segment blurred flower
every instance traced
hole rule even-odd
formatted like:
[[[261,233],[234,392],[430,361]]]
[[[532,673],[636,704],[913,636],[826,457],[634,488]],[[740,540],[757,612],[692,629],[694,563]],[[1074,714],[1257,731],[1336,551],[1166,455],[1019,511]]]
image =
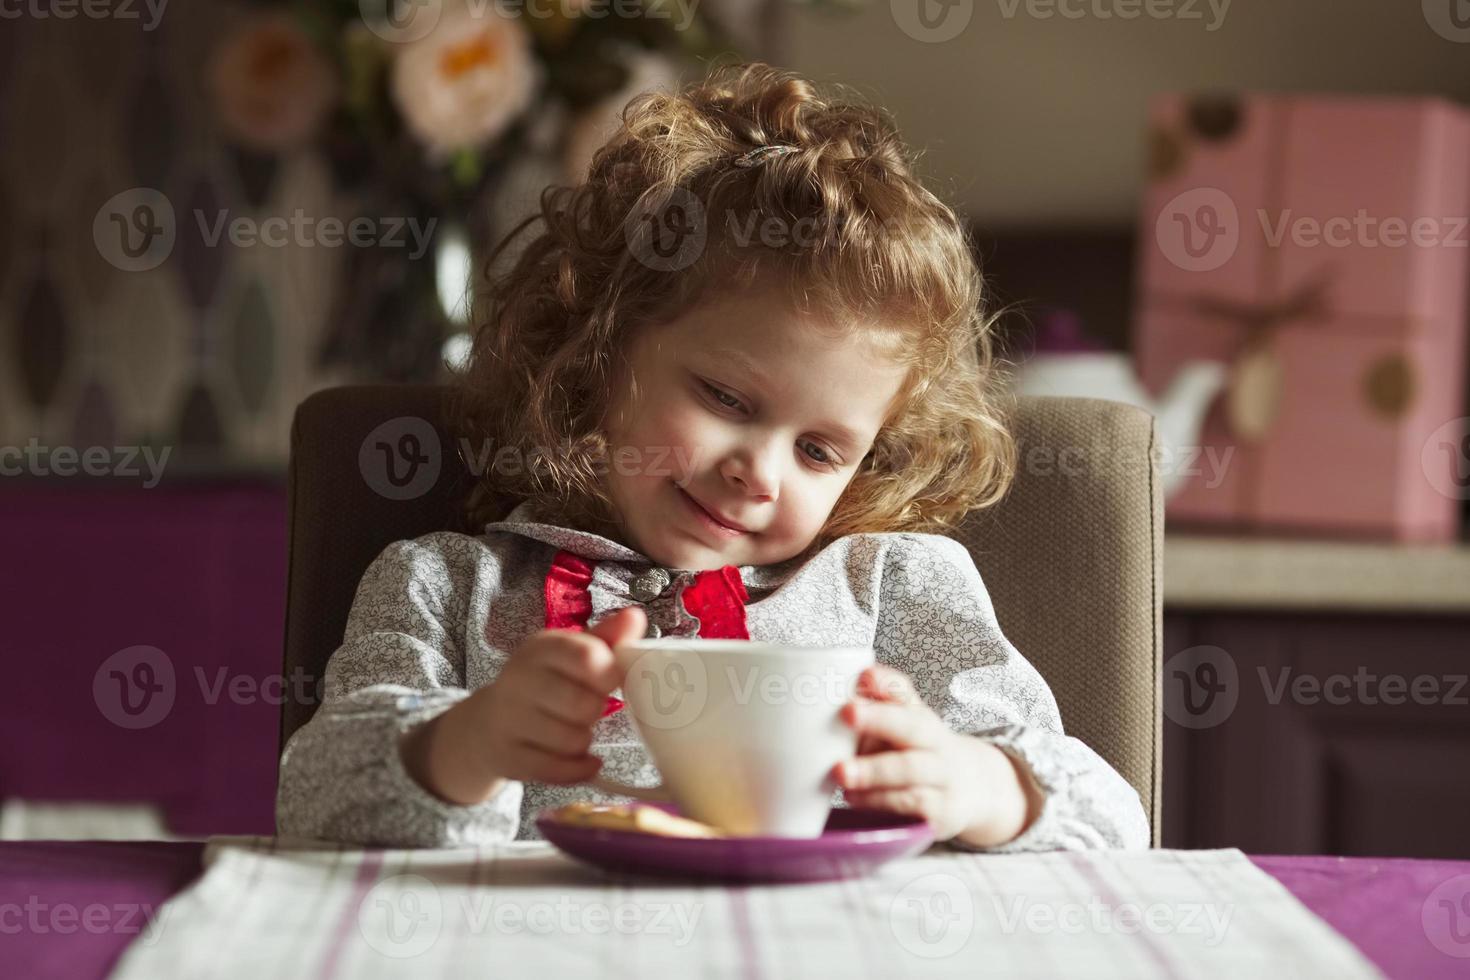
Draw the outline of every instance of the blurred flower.
[[[392,94],[411,132],[429,149],[431,157],[443,159],[457,150],[474,148],[495,138],[529,105],[543,74],[531,51],[531,38],[522,22],[495,3],[482,3],[472,11],[462,5],[447,5],[428,34],[403,46],[393,65]]]
[[[641,49],[630,49],[625,56],[629,71],[628,80],[621,89],[576,116],[569,125],[563,164],[565,181],[571,185],[585,180],[593,155],[621,125],[621,115],[627,103],[641,93],[653,90],[669,91],[677,86],[679,73],[675,63],[666,55]]]
[[[338,88],[334,70],[288,16],[274,15],[262,18],[247,29],[232,36],[213,53],[208,70],[212,96],[223,124],[234,140],[249,148],[270,152],[290,151],[308,141],[336,100]]]

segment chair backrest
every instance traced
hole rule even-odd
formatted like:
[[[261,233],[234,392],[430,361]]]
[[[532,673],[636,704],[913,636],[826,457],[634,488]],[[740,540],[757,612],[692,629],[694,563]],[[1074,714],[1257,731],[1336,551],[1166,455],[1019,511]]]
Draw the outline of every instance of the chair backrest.
[[[1160,845],[1162,790],[1162,577],[1164,502],[1157,462],[1157,428],[1152,414],[1132,406],[1096,399],[1023,397],[1013,428],[1020,445],[1018,476],[1006,498],[994,507],[971,514],[953,533],[971,553],[991,597],[1003,633],[1045,678],[1056,697],[1067,733],[1079,737],[1117,769],[1138,790],[1151,824],[1153,845]]]
[[[971,515],[953,534],[969,549],[986,583],[1004,633],[1044,676],[1055,694],[1068,732],[1086,741],[1137,789],[1159,840],[1161,788],[1161,582],[1163,503],[1154,450],[1156,431],[1152,416],[1138,408],[1099,400],[1025,397],[1014,422],[1021,463],[1013,487],[1001,504]],[[281,719],[280,748],[314,712],[326,662],[340,644],[356,586],[367,566],[389,543],[438,530],[465,530],[459,506],[472,480],[446,424],[446,387],[377,385],[336,388],[313,394],[298,407],[293,424],[289,481],[291,517],[288,601],[284,664],[288,695]]]

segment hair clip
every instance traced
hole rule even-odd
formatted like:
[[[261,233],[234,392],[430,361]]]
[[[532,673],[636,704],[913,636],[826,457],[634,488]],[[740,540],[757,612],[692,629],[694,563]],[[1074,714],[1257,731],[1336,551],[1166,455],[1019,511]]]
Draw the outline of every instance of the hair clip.
[[[758,147],[742,153],[734,159],[734,166],[742,168],[750,168],[758,165],[767,159],[798,151],[799,147],[793,145],[779,144],[772,144]]]

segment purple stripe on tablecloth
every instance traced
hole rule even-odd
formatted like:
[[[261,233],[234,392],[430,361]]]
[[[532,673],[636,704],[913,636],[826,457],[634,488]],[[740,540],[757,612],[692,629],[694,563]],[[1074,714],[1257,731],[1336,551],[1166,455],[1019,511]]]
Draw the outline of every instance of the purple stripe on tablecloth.
[[[730,901],[738,945],[741,957],[741,974],[749,980],[756,980],[763,976],[756,941],[752,927],[747,887],[743,885],[729,887]]]
[[[344,908],[318,975],[321,980],[331,980],[335,975],[343,947],[350,932],[357,923],[361,904],[377,877],[383,861],[383,849],[367,849],[354,882],[351,897]]]
[[[1280,882],[1307,907],[1347,939],[1389,977],[1419,980],[1445,980],[1470,976],[1470,958],[1451,956],[1431,944],[1424,928],[1424,903],[1438,885],[1459,875],[1470,874],[1470,862],[1403,858],[1348,858],[1329,856],[1248,856],[1253,863]]]
[[[1066,858],[1085,880],[1089,880],[1115,909],[1126,901],[1117,893],[1080,852],[1063,852]],[[1165,975],[1172,978],[1179,976],[1169,959],[1158,945],[1155,939],[1147,929],[1140,929],[1137,935],[1142,941],[1143,946]]]

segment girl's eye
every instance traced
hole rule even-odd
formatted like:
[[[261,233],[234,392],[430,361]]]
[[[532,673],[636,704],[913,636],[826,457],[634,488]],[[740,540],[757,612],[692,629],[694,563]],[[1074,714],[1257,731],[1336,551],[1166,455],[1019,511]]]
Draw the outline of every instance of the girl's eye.
[[[813,461],[825,467],[836,468],[837,464],[821,447],[814,443],[808,443],[808,447],[814,450],[821,455],[821,458],[811,457],[811,453],[807,453],[809,457],[813,458]]]
[[[706,382],[701,382],[706,389],[722,404],[731,408],[740,408],[740,402],[732,396],[721,390]],[[725,399],[731,399],[727,403]]]
[[[839,464],[818,445],[814,443],[807,443],[808,447],[814,450],[818,455],[814,456],[810,451],[806,453],[813,463],[821,467],[829,469],[837,469]],[[739,400],[720,389],[702,380],[701,385],[722,405],[729,408],[740,408]]]

